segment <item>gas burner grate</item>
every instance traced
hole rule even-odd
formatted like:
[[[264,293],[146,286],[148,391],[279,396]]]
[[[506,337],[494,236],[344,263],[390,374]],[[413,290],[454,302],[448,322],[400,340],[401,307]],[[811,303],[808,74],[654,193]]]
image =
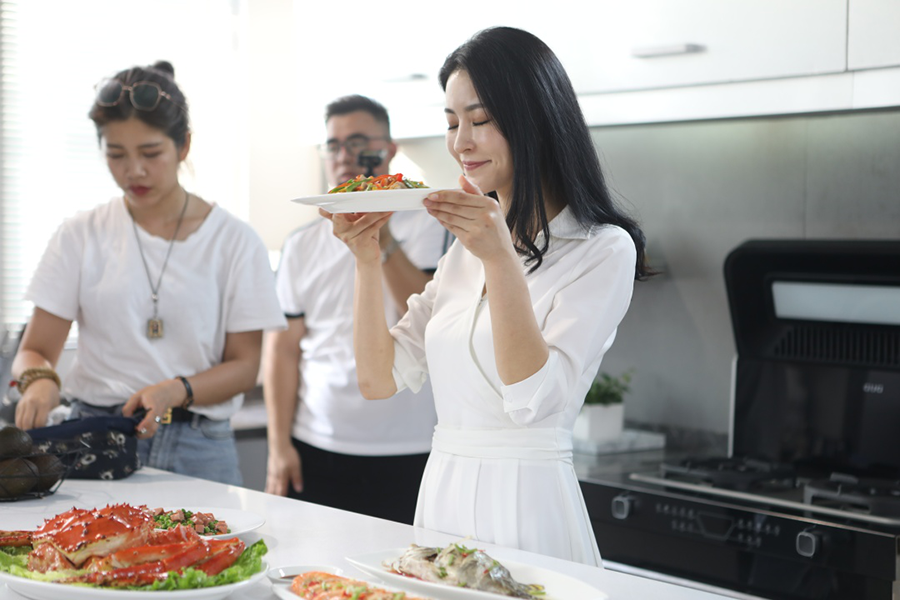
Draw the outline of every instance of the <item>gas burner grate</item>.
[[[737,490],[782,489],[795,487],[796,471],[791,465],[746,457],[713,457],[711,458],[690,458],[677,463],[663,463],[660,469],[665,478],[706,484],[711,486]]]
[[[815,480],[804,485],[804,503],[877,516],[894,517],[900,516],[900,481],[890,479],[870,478],[861,478],[841,473],[832,473],[829,479]]]

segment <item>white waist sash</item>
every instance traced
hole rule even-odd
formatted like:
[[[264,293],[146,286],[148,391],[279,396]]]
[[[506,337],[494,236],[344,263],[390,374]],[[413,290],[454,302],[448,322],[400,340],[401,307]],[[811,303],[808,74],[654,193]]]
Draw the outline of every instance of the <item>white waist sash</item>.
[[[442,452],[459,456],[477,458],[509,458],[533,460],[564,460],[571,463],[573,446],[571,431],[559,428],[509,429],[455,429],[436,425],[433,437],[433,449]]]

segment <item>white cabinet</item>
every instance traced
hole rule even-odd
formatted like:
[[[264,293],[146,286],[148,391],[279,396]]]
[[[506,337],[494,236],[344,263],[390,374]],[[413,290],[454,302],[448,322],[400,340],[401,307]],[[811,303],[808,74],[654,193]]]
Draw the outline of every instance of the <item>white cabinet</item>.
[[[583,4],[576,36],[570,27],[561,27],[559,22],[549,22],[534,28],[558,52],[580,93],[601,93],[767,79],[840,72],[846,68],[846,0],[630,0],[602,0]],[[574,9],[568,13],[578,15]]]
[[[848,69],[864,69],[894,66],[900,66],[900,0],[849,0],[848,53]]]
[[[900,67],[900,55],[900,0],[597,0],[557,0],[536,5],[514,0],[482,0],[472,7],[448,4],[425,5],[419,0],[391,0],[375,7],[361,0],[347,0],[339,5],[309,0],[294,0],[294,30],[302,92],[295,103],[301,113],[316,118],[316,140],[320,139],[324,104],[342,94],[362,93],[382,101],[391,112],[394,133],[397,138],[440,135],[444,132],[443,97],[436,76],[446,56],[477,31],[492,25],[509,25],[533,32],[552,48],[568,71],[590,125],[618,124],[843,110],[900,105]]]

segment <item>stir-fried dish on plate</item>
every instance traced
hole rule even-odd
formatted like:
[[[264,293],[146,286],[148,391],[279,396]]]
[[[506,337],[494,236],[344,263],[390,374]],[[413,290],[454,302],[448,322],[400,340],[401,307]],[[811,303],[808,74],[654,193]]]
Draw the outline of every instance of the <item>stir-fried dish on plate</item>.
[[[167,511],[162,508],[150,509],[156,523],[156,527],[160,529],[170,529],[180,525],[189,527],[201,535],[217,535],[231,533],[225,520],[217,519],[213,513],[187,510],[183,508]]]
[[[329,194],[350,192],[373,191],[399,189],[423,189],[429,187],[420,182],[407,179],[401,173],[367,177],[360,175],[353,179],[347,181],[329,190]]]
[[[290,588],[293,593],[305,600],[337,600],[341,599],[374,600],[423,600],[401,592],[380,588],[366,582],[328,573],[312,571],[301,574],[294,578]]]

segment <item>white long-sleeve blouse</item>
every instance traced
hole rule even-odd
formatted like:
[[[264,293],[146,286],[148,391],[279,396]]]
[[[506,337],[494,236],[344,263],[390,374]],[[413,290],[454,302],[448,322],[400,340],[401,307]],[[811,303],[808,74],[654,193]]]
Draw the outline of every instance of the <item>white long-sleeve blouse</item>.
[[[551,354],[541,369],[522,381],[504,386],[497,371],[488,305],[490,293],[482,297],[485,280],[482,262],[456,241],[421,295],[410,297],[408,313],[391,331],[395,341],[394,378],[398,388],[420,389],[430,376],[438,418],[432,453],[420,493],[416,525],[590,563],[600,561],[571,461],[571,431],[586,394],[632,298],[636,250],[628,233],[616,226],[581,227],[567,207],[550,222],[550,245],[541,267],[526,277],[534,313]],[[545,516],[560,515],[561,523]],[[522,258],[523,273],[530,268]]]

